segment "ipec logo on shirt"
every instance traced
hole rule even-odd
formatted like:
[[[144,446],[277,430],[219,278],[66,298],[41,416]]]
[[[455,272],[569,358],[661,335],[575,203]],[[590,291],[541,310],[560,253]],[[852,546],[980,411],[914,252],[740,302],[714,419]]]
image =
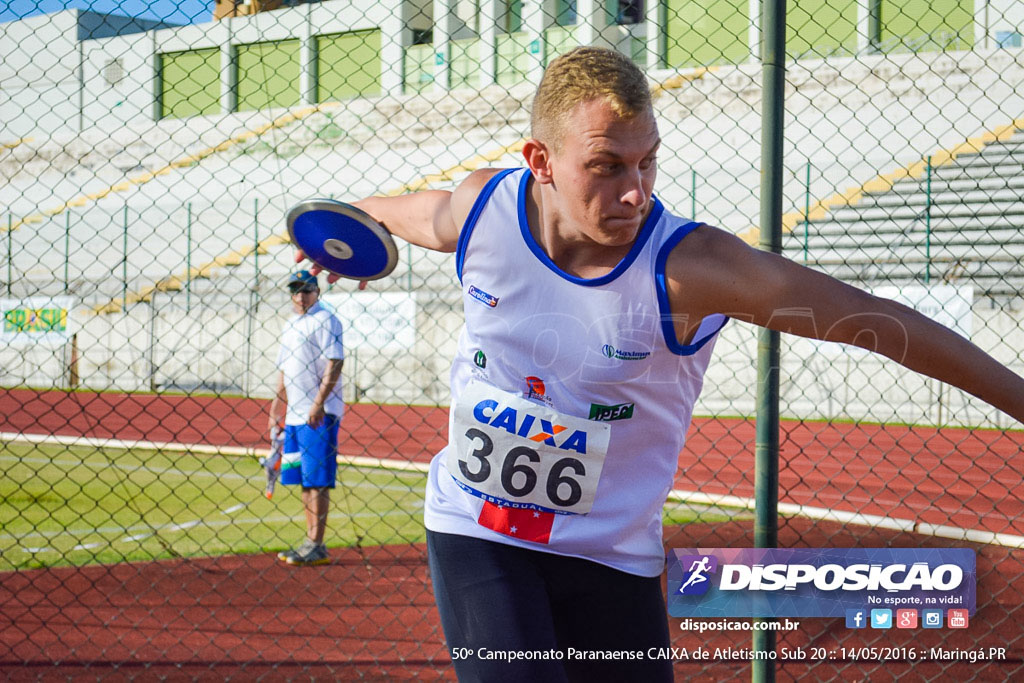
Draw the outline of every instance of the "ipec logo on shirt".
[[[635,403],[626,403],[609,406],[595,403],[591,403],[589,419],[601,421],[611,421],[616,420],[629,419],[633,417]]]
[[[541,397],[545,396],[546,389],[543,381],[541,378],[534,376],[527,376],[525,379],[528,389],[529,397]]]
[[[678,591],[679,595],[702,595],[706,593],[711,584],[709,576],[717,571],[718,561],[714,555],[687,555],[679,558],[680,565],[684,571],[682,583]]]
[[[482,369],[486,367],[487,360],[485,355],[482,350],[477,350],[473,357],[473,361],[476,366]]]
[[[468,291],[469,295],[492,308],[496,307],[500,299],[480,289],[475,286],[471,285]]]

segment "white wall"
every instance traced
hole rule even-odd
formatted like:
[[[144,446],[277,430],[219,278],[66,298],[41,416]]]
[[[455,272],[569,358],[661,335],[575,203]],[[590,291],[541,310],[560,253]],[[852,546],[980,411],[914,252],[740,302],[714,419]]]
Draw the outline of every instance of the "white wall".
[[[77,9],[46,15],[40,15],[24,20],[0,24],[0,90],[4,94],[0,99],[0,133],[4,140],[28,136],[34,131],[50,131],[77,127],[80,84],[78,75],[79,61]]]

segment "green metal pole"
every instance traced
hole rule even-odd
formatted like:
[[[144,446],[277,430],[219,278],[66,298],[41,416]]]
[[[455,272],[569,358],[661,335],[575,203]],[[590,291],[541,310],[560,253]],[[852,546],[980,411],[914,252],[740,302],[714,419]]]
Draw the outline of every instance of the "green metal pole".
[[[408,268],[407,291],[411,292],[413,288],[412,287],[413,269],[412,260],[411,243],[408,243],[406,251],[407,251],[406,259],[407,259]]]
[[[259,272],[258,267],[258,232],[259,228],[258,217],[258,198],[254,198],[253,221],[254,253],[255,268],[253,285],[250,292],[246,326],[246,350],[244,384],[243,389],[247,397],[251,391],[251,376],[253,344],[252,339],[254,328],[255,309],[258,304],[258,296],[257,298]]]
[[[809,258],[809,221],[810,199],[811,165],[811,162],[808,158],[806,170],[805,193],[804,231],[804,262],[807,263]]]
[[[931,251],[931,218],[932,198],[931,191],[932,169],[932,156],[927,157],[926,176],[926,260],[925,283],[926,285],[930,283]]]
[[[691,169],[691,219],[696,220],[697,211],[696,192],[697,174],[695,169]]]
[[[881,29],[882,25],[881,16],[881,8],[882,0],[868,0],[867,11],[867,31],[868,53],[877,53],[881,51]]]
[[[190,314],[191,304],[191,280],[192,276],[191,259],[192,239],[191,241],[192,221],[192,205],[190,201],[187,205],[187,221],[186,230],[187,234],[186,255],[186,312]]]
[[[765,0],[762,4],[761,28],[762,96],[762,134],[760,224],[760,248],[781,254],[782,234],[784,152],[783,141],[784,113],[786,10],[785,0]],[[755,514],[754,539],[756,548],[771,548],[777,545],[778,518],[779,416],[779,383],[780,337],[778,332],[763,329],[759,331],[758,351],[756,436],[755,453]],[[758,657],[757,653],[774,652],[776,644],[775,632],[754,630],[752,646],[755,656],[752,665],[752,680],[758,683],[772,682],[776,679],[774,661]]]
[[[65,232],[64,249],[65,253],[64,276],[64,292],[66,295],[69,291],[69,283],[70,237],[70,210],[65,215]]]
[[[7,292],[9,296],[12,296],[13,278],[12,268],[13,258],[13,217],[10,213],[8,217],[7,236]]]
[[[254,222],[253,226],[254,248],[254,289],[258,289],[259,265],[258,266],[259,248],[259,242],[258,203],[258,198],[254,198]]]
[[[122,306],[122,310],[126,312],[128,303],[127,300],[128,278],[127,274],[128,252],[128,206],[126,202],[123,211],[123,251],[122,274],[123,285]]]

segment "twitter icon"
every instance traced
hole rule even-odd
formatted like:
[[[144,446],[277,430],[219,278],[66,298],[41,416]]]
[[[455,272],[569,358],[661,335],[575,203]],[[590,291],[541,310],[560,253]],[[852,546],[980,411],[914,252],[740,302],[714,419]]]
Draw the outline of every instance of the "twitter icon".
[[[871,609],[871,624],[872,628],[881,629],[888,629],[892,628],[892,611],[889,609]]]

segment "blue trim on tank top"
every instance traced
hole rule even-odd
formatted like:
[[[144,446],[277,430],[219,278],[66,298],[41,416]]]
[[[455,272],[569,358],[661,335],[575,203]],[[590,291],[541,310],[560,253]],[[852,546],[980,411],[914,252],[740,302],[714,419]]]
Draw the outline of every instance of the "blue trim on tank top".
[[[513,168],[504,170],[491,177],[476,198],[459,235],[456,251],[456,268],[458,280],[462,282],[464,260],[470,236],[487,202],[502,179],[520,169]]]
[[[629,252],[609,273],[596,278],[586,279],[570,275],[561,270],[548,256],[533,237],[529,227],[526,211],[526,197],[528,182],[532,175],[528,168],[524,173],[519,185],[517,204],[520,229],[525,243],[539,261],[552,271],[564,279],[574,284],[591,287],[604,285],[613,281],[625,271],[636,259],[649,239],[663,212],[664,208],[660,201],[652,195],[654,205]]]
[[[692,221],[675,230],[664,243],[658,253],[655,265],[655,279],[658,303],[661,315],[661,323],[664,339],[669,350],[678,355],[693,355],[698,351],[719,332],[730,319],[724,315],[722,324],[712,332],[688,345],[680,344],[677,338],[668,295],[665,274],[667,259],[673,248],[702,223]]]

